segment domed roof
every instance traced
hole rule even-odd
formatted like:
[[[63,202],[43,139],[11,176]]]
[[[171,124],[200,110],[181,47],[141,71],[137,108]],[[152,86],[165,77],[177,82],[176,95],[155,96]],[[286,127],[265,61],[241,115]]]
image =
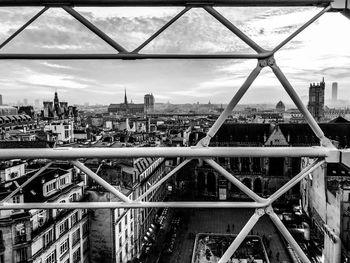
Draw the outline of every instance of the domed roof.
[[[280,101],[276,104],[276,108],[285,108],[285,106],[283,102],[281,101]]]

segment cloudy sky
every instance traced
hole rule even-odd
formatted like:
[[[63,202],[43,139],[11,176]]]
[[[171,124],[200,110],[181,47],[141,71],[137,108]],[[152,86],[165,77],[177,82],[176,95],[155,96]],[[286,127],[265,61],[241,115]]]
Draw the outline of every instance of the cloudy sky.
[[[157,102],[188,103],[198,102],[227,103],[256,64],[256,60],[188,60],[98,61],[4,61],[0,61],[0,92],[3,96],[4,103],[16,102],[25,98],[30,102],[37,98],[41,100],[52,99],[53,93],[57,88],[60,98],[73,104],[118,103],[123,100],[124,89],[127,89],[128,98],[136,102],[142,102],[144,93],[153,93]],[[275,56],[278,64],[303,99],[307,98],[309,82],[319,82],[324,75],[326,82],[326,98],[330,96],[331,82],[335,81],[339,83],[339,96],[343,99],[350,98],[350,39],[347,33],[350,26],[350,21],[338,13],[327,13],[287,45]],[[50,9],[28,28],[3,48],[0,52],[41,53],[111,53],[115,51],[61,9]],[[195,53],[254,52],[202,9],[192,9],[141,52],[148,53]],[[128,50],[132,50],[181,10],[180,8],[77,8],[77,10]],[[216,8],[239,28],[266,49],[271,49],[320,10],[315,8]],[[241,103],[253,103],[276,102],[281,99],[287,103],[291,103],[283,89],[270,70],[266,67],[243,99]],[[32,8],[0,8],[0,38],[1,42],[39,10]]]

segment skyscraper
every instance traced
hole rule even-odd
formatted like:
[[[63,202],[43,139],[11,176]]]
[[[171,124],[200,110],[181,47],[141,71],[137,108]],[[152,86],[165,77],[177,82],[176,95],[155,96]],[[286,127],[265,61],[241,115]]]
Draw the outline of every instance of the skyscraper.
[[[337,82],[333,82],[332,85],[332,102],[336,102],[337,100],[338,84]]]
[[[3,105],[2,96],[0,93],[0,105]]]
[[[322,82],[318,83],[310,83],[309,92],[309,96],[308,109],[313,116],[317,121],[321,120],[324,116],[324,105],[325,85],[324,79],[323,77]]]

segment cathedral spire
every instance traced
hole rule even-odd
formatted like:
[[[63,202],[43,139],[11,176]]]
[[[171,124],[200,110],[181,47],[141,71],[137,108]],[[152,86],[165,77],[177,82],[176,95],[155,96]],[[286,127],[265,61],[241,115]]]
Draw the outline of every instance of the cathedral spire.
[[[126,92],[126,88],[125,90],[124,103],[124,104],[128,104]]]

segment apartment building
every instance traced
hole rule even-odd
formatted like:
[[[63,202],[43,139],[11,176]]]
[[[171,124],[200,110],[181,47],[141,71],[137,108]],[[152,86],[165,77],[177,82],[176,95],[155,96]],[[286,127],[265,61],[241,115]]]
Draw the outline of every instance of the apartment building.
[[[88,251],[88,246],[89,222],[86,210],[80,209],[71,210],[59,209],[48,210],[36,209],[28,210],[2,210],[0,216],[0,227],[2,239],[2,246],[0,246],[0,262],[9,262],[20,263],[24,262],[43,263],[58,263],[62,262],[67,263],[78,263],[89,262]],[[80,201],[84,194],[84,181],[74,168],[60,168],[61,164],[48,168],[26,186],[16,195],[11,198],[8,202],[18,203],[21,202],[71,202]],[[21,172],[13,179],[7,180],[1,184],[1,198],[3,199],[10,193],[34,174],[36,170],[22,174],[23,169],[16,169]]]

